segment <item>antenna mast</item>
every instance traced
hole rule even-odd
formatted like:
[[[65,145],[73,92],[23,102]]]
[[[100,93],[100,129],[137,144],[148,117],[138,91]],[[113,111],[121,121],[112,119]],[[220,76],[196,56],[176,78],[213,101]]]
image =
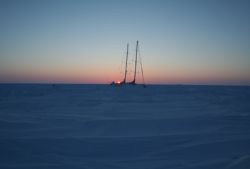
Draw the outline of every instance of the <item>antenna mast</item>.
[[[131,84],[135,84],[136,77],[137,67],[137,60],[138,48],[139,42],[137,39],[136,46],[136,52],[135,65],[134,78],[134,79],[131,83]]]
[[[126,83],[127,70],[127,66],[128,54],[129,47],[129,43],[127,43],[127,47],[126,58],[125,71],[125,76],[123,82],[124,83]]]

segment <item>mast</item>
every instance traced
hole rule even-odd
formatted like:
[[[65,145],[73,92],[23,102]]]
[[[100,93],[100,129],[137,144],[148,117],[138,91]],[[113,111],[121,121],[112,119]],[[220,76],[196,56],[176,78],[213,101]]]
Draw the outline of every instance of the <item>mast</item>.
[[[129,47],[129,43],[127,43],[127,48],[126,57],[125,70],[125,74],[124,78],[123,83],[126,83],[127,70],[127,66],[128,54]]]
[[[135,65],[134,78],[134,80],[130,83],[135,84],[136,77],[137,67],[137,62],[138,48],[139,42],[137,39],[136,46],[136,52]]]

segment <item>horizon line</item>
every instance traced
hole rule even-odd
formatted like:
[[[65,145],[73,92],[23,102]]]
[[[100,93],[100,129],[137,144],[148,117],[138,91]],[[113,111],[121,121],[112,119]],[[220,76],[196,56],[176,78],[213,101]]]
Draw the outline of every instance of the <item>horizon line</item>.
[[[111,85],[108,83],[78,83],[60,82],[0,82],[0,85]],[[202,83],[204,84],[194,83],[147,83],[145,84],[146,86],[148,85],[169,86],[225,86],[246,87],[250,87],[250,84],[215,84],[217,83],[212,84],[208,84]],[[139,83],[135,85],[143,85],[142,83]]]

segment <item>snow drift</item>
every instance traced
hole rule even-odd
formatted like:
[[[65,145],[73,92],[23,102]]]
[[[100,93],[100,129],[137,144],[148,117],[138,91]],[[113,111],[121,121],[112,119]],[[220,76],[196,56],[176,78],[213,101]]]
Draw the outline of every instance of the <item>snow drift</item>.
[[[106,85],[27,85],[1,84],[0,89],[0,168],[33,168],[54,168],[119,169],[127,168],[132,169],[198,169],[203,168],[242,169],[250,168],[250,87],[215,86],[153,85],[144,88],[140,86],[130,86],[114,87]]]

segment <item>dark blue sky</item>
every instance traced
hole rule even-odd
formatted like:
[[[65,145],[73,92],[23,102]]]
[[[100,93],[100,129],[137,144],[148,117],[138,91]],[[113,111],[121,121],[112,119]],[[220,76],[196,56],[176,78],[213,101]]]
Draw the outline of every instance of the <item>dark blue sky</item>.
[[[181,83],[204,84],[250,84],[250,35],[250,1],[221,1],[209,0],[205,1],[177,0],[173,1],[161,0],[150,1],[142,0],[124,1],[119,0],[59,1],[12,1],[0,1],[0,82],[61,82],[104,83],[121,78],[122,60],[124,60],[126,43],[129,42],[131,47],[130,54],[130,59],[134,57],[135,41],[139,39],[146,79],[150,83]]]

